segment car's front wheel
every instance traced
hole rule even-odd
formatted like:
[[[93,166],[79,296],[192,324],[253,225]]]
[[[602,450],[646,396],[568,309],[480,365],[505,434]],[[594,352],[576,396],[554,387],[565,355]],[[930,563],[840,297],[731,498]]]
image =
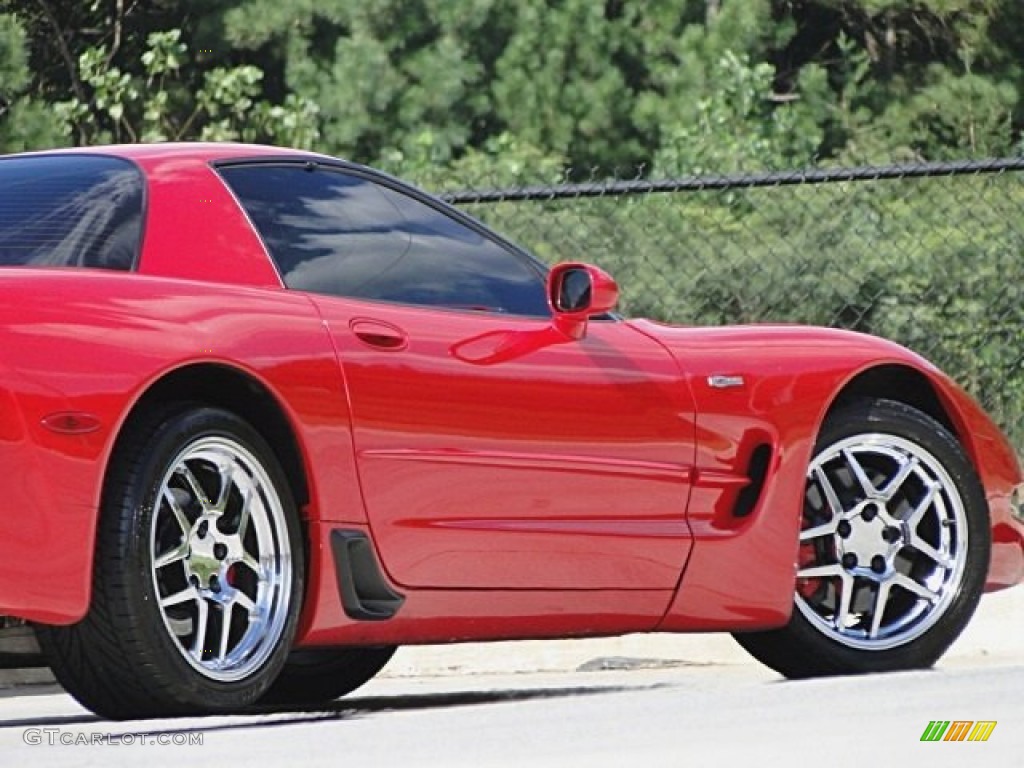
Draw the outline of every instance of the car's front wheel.
[[[295,631],[303,587],[303,554],[296,510],[287,481],[270,447],[250,425],[225,409],[181,404],[156,411],[135,422],[118,443],[105,487],[97,540],[91,608],[83,621],[68,627],[39,627],[38,634],[58,681],[85,706],[111,719],[238,710],[254,703],[266,692],[285,663]]]
[[[990,539],[988,508],[980,482],[961,445],[947,429],[927,415],[898,401],[862,399],[836,411],[824,425],[807,472],[802,517],[794,611],[786,628],[735,635],[740,644],[759,660],[788,677],[863,673],[928,667],[935,663],[962,631],[979,602],[989,561]]]

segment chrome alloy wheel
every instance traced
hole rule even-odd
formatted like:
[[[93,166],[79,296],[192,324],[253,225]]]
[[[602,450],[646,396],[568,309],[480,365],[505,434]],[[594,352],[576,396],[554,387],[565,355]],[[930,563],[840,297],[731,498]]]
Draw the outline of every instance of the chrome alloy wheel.
[[[150,538],[153,581],[164,625],[184,658],[204,676],[218,682],[242,680],[261,667],[276,648],[287,621],[292,584],[291,554],[284,508],[264,467],[245,447],[225,436],[202,437],[185,446],[172,460],[155,497]]]
[[[956,596],[963,579],[968,545],[967,520],[964,504],[954,481],[936,458],[920,445],[892,434],[864,433],[837,441],[818,454],[808,468],[795,605],[811,625],[827,637],[852,648],[879,651],[906,644],[926,633],[942,616]]]

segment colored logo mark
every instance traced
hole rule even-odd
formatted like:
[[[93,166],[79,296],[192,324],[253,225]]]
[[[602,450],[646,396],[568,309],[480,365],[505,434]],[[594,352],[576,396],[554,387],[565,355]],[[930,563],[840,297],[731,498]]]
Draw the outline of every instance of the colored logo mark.
[[[930,721],[921,737],[920,741],[988,741],[998,721]]]

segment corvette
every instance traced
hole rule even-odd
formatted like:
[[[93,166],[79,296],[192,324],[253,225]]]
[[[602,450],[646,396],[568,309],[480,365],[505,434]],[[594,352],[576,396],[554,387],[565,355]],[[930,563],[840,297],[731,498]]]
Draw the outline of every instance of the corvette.
[[[656,632],[728,631],[758,660],[790,677],[911,669],[933,665],[967,624],[982,594],[1024,580],[1021,468],[1008,442],[972,399],[928,361],[889,341],[845,331],[800,326],[674,327],[618,315],[614,279],[595,266],[566,262],[550,268],[454,208],[372,169],[310,152],[233,144],[159,144],[63,150],[0,157],[0,452],[7,474],[0,510],[0,627],[31,628],[58,681],[85,706],[109,718],[129,718],[313,704],[349,693],[380,671],[398,645]]]

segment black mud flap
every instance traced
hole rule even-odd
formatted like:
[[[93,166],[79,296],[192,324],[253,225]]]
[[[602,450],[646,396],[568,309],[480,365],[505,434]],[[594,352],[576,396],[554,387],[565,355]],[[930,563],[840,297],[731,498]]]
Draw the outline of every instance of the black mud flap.
[[[393,590],[387,582],[378,563],[369,540],[365,533],[354,530],[334,529],[331,534],[331,546],[334,559],[340,596],[345,613],[352,619],[368,621],[380,621],[392,618],[404,603],[404,597]]]

